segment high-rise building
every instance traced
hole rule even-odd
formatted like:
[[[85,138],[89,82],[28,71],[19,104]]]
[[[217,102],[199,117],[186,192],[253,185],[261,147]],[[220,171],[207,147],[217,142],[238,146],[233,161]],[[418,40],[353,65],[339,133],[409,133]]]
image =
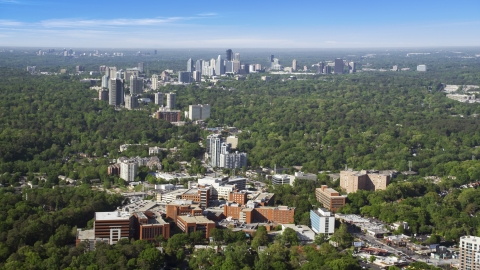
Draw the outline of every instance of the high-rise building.
[[[201,82],[201,73],[202,75],[201,71],[195,71],[192,73],[193,81],[196,82]]]
[[[331,66],[327,64],[326,66],[325,64],[324,71],[323,73],[326,74],[330,74],[331,72]]]
[[[459,253],[459,261],[460,265],[459,270],[470,270],[479,269],[480,265],[480,237],[472,236],[460,236]]]
[[[204,61],[201,59],[200,59],[196,61],[195,64],[195,71],[197,71],[202,72],[203,66]]]
[[[163,93],[161,92],[156,92],[158,93],[154,93],[155,103],[156,104],[162,106],[163,104]]]
[[[269,62],[274,62],[274,55],[270,55],[269,60]]]
[[[417,71],[420,72],[426,72],[427,70],[427,66],[423,64],[422,65],[418,65],[417,67]]]
[[[233,59],[233,51],[231,49],[227,49],[226,52],[226,61],[232,61]]]
[[[358,190],[384,190],[390,181],[390,175],[386,174],[376,171],[369,171],[365,170],[359,171],[348,170],[340,171],[340,187],[348,193],[356,192]]]
[[[225,73],[230,74],[234,73],[233,70],[233,63],[235,62],[231,61],[225,61]]]
[[[312,230],[318,233],[326,234],[330,235],[334,233],[335,223],[335,218],[327,209],[319,208],[317,209],[319,210],[310,210],[310,214],[311,226]]]
[[[225,168],[230,168],[232,169],[237,168],[241,168],[245,166],[247,166],[247,154],[236,151],[235,153],[228,153],[220,154],[220,166],[218,167]]]
[[[189,83],[191,82],[192,72],[186,71],[179,71],[178,74],[178,82],[181,83]]]
[[[105,71],[105,75],[106,75],[111,78],[116,78],[116,75],[117,71],[116,67],[106,67]]]
[[[110,80],[109,76],[105,75],[103,76],[102,77],[102,82],[101,87],[104,88],[109,88],[109,78]]]
[[[120,163],[120,178],[121,178],[128,182],[132,182],[136,180],[135,179],[137,172],[138,167],[137,163],[131,162],[129,163]]]
[[[356,71],[356,63],[354,62],[350,62],[349,65],[349,72],[351,73],[355,73]]]
[[[188,58],[190,59],[187,62],[187,72],[193,72],[195,67],[194,66],[194,60],[193,62],[192,58]]]
[[[176,101],[176,94],[172,92],[166,94],[167,96],[167,101],[166,108],[171,110],[174,109],[175,109]]]
[[[116,106],[118,106],[123,103],[124,90],[123,89],[123,83],[121,79],[112,79],[110,80],[109,97],[109,105]]]
[[[103,89],[99,91],[99,100],[104,101],[108,101],[108,94],[109,94],[108,90],[104,89]]]
[[[343,59],[337,58],[335,60],[335,64],[334,73],[337,74],[343,74],[344,64]]]
[[[240,53],[235,53],[234,57],[234,61],[239,62],[240,62]]]
[[[220,135],[216,134],[212,134],[207,137],[207,139],[209,142],[209,149],[210,165],[213,167],[219,167],[220,163],[219,156],[220,158],[221,150],[221,143],[222,141]]]
[[[125,95],[125,108],[131,110],[137,108],[138,108],[138,100],[137,96],[127,95]]]
[[[292,62],[292,71],[296,71],[297,69],[297,61],[295,58]]]
[[[153,74],[151,80],[151,87],[153,90],[157,90],[159,85],[158,84],[158,80],[159,76],[157,74]]]
[[[142,62],[138,63],[138,68],[139,72],[143,73],[144,71],[144,64],[145,63]]]
[[[323,62],[319,62],[318,65],[317,73],[322,74],[320,73],[324,73],[324,64]]]
[[[221,75],[225,74],[225,68],[224,63],[221,56],[220,54],[215,62],[215,71],[216,75]]]
[[[130,78],[130,93],[131,95],[135,95],[142,94],[143,90],[143,79],[132,75]]]

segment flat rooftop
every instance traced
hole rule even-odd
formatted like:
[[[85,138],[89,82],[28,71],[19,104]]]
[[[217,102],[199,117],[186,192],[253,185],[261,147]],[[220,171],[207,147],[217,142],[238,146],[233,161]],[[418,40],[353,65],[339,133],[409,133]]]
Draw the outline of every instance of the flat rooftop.
[[[180,215],[182,216],[178,216],[177,219],[181,219],[188,223],[201,223],[199,224],[207,223],[211,223],[215,224],[216,223],[208,219],[203,216],[196,216]]]
[[[93,229],[89,230],[85,230],[77,229],[77,231],[78,239],[83,240],[94,240],[95,238],[95,234]]]
[[[112,212],[96,212],[95,215],[95,220],[128,220],[130,217],[130,213],[128,212],[124,212],[114,211]]]

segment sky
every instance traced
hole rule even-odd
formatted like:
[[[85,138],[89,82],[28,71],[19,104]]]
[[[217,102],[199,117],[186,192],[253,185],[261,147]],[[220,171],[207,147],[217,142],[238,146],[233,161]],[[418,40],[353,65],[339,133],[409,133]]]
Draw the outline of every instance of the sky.
[[[0,0],[0,46],[96,48],[227,48],[354,48],[480,46],[480,0],[415,0],[388,1],[360,0],[325,1],[321,0],[287,1],[283,0],[269,1],[255,0],[231,1],[203,0],[137,1],[84,0],[80,1],[50,0]]]

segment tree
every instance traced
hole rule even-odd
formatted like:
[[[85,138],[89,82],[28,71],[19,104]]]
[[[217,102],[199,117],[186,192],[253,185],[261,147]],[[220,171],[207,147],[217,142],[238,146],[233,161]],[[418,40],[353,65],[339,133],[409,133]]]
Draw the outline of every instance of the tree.
[[[282,234],[282,242],[283,244],[298,245],[299,241],[298,240],[298,236],[296,231],[291,228],[285,228],[285,229]]]
[[[376,257],[373,255],[372,254],[369,258],[369,262],[372,263],[376,260]]]
[[[252,249],[256,250],[259,246],[263,246],[267,244],[268,242],[268,237],[266,229],[264,226],[259,226],[253,238],[251,245]]]
[[[316,234],[314,239],[314,243],[317,245],[322,245],[324,243],[328,243],[328,236],[327,234],[319,233],[320,234]]]
[[[167,255],[172,256],[181,250],[182,250],[182,252],[185,247],[189,242],[189,237],[187,234],[183,233],[179,233],[174,235],[168,239],[166,249],[165,247],[166,253]]]
[[[342,248],[347,248],[351,246],[353,241],[353,236],[349,233],[348,232],[347,225],[344,223],[342,223],[339,228],[335,231],[331,238],[333,241],[337,242],[338,246]]]

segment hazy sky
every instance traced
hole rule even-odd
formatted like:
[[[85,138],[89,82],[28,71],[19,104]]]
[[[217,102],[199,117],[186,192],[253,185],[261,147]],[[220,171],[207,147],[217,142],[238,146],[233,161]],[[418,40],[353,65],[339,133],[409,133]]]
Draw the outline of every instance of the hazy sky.
[[[0,46],[58,47],[147,48],[298,48],[402,47],[445,46],[480,46],[480,0],[434,1],[421,0],[381,1],[358,0],[326,1],[322,0],[310,1],[269,1],[255,0],[230,1],[204,0],[134,1],[84,0],[80,1],[50,0],[0,0]]]

